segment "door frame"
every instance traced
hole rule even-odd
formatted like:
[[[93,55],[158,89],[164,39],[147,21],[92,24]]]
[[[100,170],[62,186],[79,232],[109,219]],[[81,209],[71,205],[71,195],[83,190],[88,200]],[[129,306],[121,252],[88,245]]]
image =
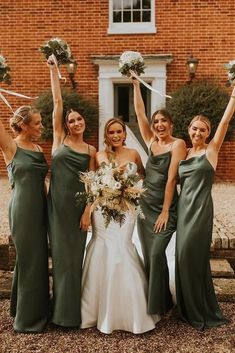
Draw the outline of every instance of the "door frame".
[[[119,67],[118,65],[119,56],[113,55],[111,56],[95,56],[91,58],[94,64],[99,66],[98,75],[98,85],[99,107],[99,149],[103,149],[103,129],[106,121],[114,116],[114,90],[113,83],[130,83],[130,79],[121,75],[122,74],[118,71]],[[160,92],[163,96],[151,91],[151,102],[150,106],[151,114],[158,109],[165,107],[166,97],[164,96],[166,93],[166,65],[173,61],[173,57],[171,54],[167,55],[161,54],[159,55],[149,55],[143,56],[146,66],[145,73],[141,75],[141,78],[151,83],[152,87]]]

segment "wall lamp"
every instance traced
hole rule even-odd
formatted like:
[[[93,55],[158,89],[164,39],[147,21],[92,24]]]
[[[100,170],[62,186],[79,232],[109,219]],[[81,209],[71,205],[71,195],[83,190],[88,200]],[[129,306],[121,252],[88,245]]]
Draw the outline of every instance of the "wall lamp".
[[[71,83],[72,89],[76,90],[77,84],[74,79],[77,68],[77,62],[75,61],[73,62],[71,62],[66,65],[68,73]]]
[[[190,55],[186,62],[187,67],[188,69],[189,79],[188,84],[192,83],[192,82],[195,77],[197,68],[199,61],[199,60],[195,58],[191,55]]]

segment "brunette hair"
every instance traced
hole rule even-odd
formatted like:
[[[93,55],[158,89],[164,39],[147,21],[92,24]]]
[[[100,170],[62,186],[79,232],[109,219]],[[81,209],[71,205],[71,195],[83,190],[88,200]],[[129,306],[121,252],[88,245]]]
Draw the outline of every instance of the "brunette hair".
[[[82,117],[85,122],[86,122],[84,117],[77,111],[72,109],[73,108],[71,108],[67,110],[65,115],[64,118],[64,128],[65,132],[68,136],[69,132],[69,130],[67,125],[68,121],[68,116],[69,118],[70,113],[76,112],[77,113]]]
[[[191,120],[189,124],[189,129],[193,123],[193,122],[198,121],[199,121],[203,122],[206,126],[208,130],[208,131],[210,135],[211,129],[211,124],[210,120],[205,116],[200,114],[198,115],[197,115]]]
[[[29,124],[32,118],[32,115],[39,112],[37,109],[31,106],[21,106],[14,112],[13,116],[10,120],[10,125],[14,132],[20,133],[22,131],[21,124],[23,123],[27,125]]]
[[[165,109],[160,109],[156,111],[155,111],[152,116],[151,119],[151,125],[150,123],[151,128],[153,128],[155,116],[158,114],[160,114],[172,124],[173,124],[173,120],[169,112]]]
[[[111,145],[108,139],[108,130],[110,126],[116,123],[120,124],[122,127],[125,134],[126,134],[126,126],[122,119],[116,118],[110,118],[106,123],[104,129],[104,143],[106,146],[106,152],[113,152],[112,146]],[[125,145],[125,141],[124,140],[123,145]]]

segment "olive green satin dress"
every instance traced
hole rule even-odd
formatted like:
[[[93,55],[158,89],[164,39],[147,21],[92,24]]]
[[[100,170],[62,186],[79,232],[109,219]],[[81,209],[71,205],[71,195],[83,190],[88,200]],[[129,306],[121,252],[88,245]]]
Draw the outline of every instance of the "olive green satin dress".
[[[210,244],[212,239],[213,217],[213,206],[211,192],[214,176],[214,170],[205,155],[193,157],[187,160],[180,162],[179,171],[181,186],[181,192],[178,205],[178,214],[176,244],[176,289],[178,313],[181,319],[187,322],[197,329],[202,330],[207,327],[218,326],[226,322],[219,308],[215,294],[212,279],[209,261]]]
[[[89,170],[89,162],[90,158],[89,154],[76,152],[67,145],[61,144],[53,154],[51,173],[51,179],[48,197],[49,231],[50,247],[51,247],[53,268],[53,292],[52,315],[52,323],[66,327],[71,327],[80,326],[81,320],[81,286],[82,266],[85,248],[87,232],[80,231],[80,219],[84,211],[85,204],[78,204],[75,196],[77,192],[84,191],[84,184],[79,179],[79,171],[83,172]]]
[[[16,262],[13,279],[11,299],[11,315],[15,317],[14,324],[14,330],[20,332],[42,332],[46,325],[48,320],[49,288],[48,265],[47,218],[45,186],[44,183],[48,168],[46,161],[42,152],[32,151],[27,150],[17,147],[16,153],[12,161],[7,168],[10,181],[13,189],[9,209],[9,220],[11,232],[16,251]]]
[[[146,176],[144,180],[144,187],[146,190],[141,198],[140,204],[145,218],[138,217],[138,232],[141,244],[148,281],[148,313],[161,315],[166,313],[173,305],[172,297],[169,286],[169,273],[165,251],[168,244],[176,228],[176,208],[178,196],[176,188],[169,214],[169,218],[166,230],[156,233],[154,231],[154,225],[157,218],[161,212],[163,206],[165,189],[167,181],[169,168],[171,160],[171,151],[168,152],[154,156],[151,151],[146,165]]]

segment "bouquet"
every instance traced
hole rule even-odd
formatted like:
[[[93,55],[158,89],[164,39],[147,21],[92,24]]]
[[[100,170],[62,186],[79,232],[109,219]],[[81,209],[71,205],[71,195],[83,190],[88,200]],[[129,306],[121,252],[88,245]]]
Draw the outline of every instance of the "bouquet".
[[[233,60],[223,66],[228,70],[228,79],[226,83],[226,86],[231,86],[235,84],[235,60]]]
[[[9,85],[10,83],[11,85],[11,77],[9,73],[10,69],[11,68],[7,65],[6,60],[1,54],[0,57],[0,82],[4,82]]]
[[[127,212],[137,212],[142,215],[142,214],[139,204],[140,195],[144,192],[142,185],[142,179],[138,174],[136,165],[133,163],[129,163],[123,167],[118,166],[116,163],[112,162],[108,164],[103,162],[98,170],[80,173],[80,179],[85,185],[85,192],[77,193],[77,201],[83,201],[85,200],[86,204],[91,204],[91,213],[95,208],[100,208],[105,222],[105,226],[107,227],[111,220],[120,224],[120,226],[124,223]]]
[[[71,54],[71,51],[69,46],[66,42],[59,38],[52,38],[42,46],[39,48],[40,52],[44,55],[46,59],[48,59],[50,55],[54,55],[57,61],[58,65],[72,63],[70,62],[75,62]]]
[[[143,58],[139,52],[129,51],[125,51],[121,56],[119,60],[119,73],[120,71],[122,75],[129,77],[131,76],[129,71],[131,70],[135,72],[138,76],[142,73],[144,73],[145,66]]]

